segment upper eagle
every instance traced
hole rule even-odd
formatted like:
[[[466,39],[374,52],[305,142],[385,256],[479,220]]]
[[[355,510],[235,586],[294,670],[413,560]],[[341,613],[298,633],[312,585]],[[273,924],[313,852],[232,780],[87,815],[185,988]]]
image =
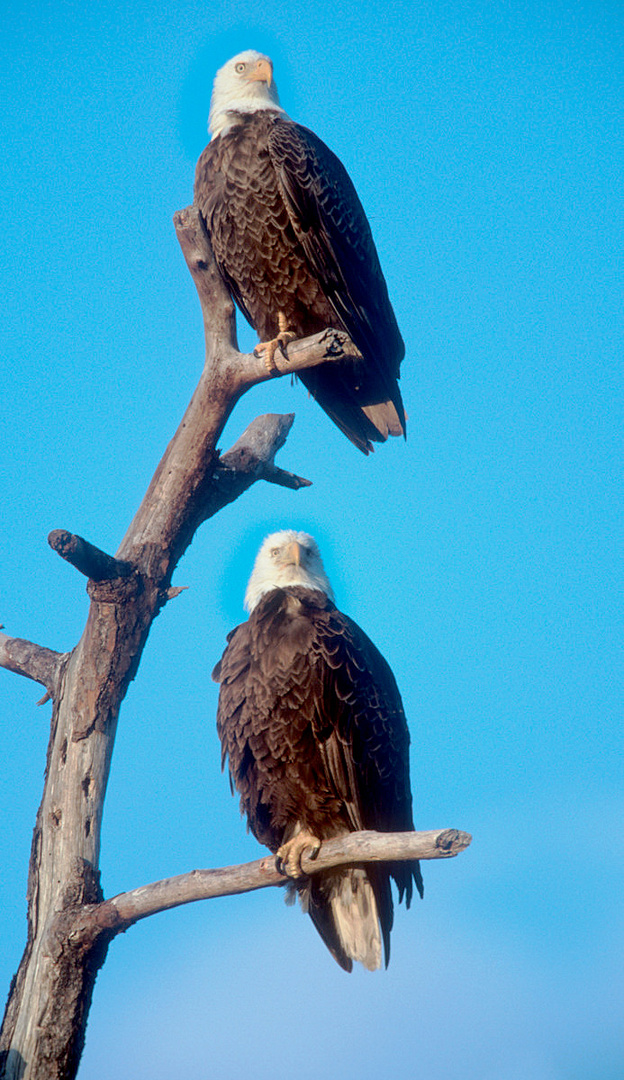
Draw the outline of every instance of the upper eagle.
[[[422,880],[418,861],[371,864],[316,873],[310,879],[301,878],[301,856],[305,849],[317,850],[323,840],[364,829],[392,832],[413,830],[408,754],[409,736],[400,695],[390,667],[363,631],[336,607],[315,541],[305,533],[288,530],[268,536],[260,549],[245,596],[250,618],[230,633],[226,649],[212,676],[220,685],[217,725],[224,758],[255,837],[277,854],[323,940],[340,965],[349,971],[355,959],[371,970],[381,966],[383,947],[388,963],[393,911],[390,876],[409,906],[414,882],[422,896]]]
[[[390,301],[369,224],[352,182],[340,161],[313,132],[291,120],[280,107],[270,59],[251,49],[230,59],[217,73],[212,93],[209,126],[212,139],[198,161],[195,180],[195,200],[205,223],[219,270],[236,303],[259,335],[270,369],[276,343],[310,335],[327,327],[345,330],[361,355],[306,370],[299,376],[316,400],[353,443],[368,454],[374,442],[405,433],[405,415],[397,380],[405,348]]]

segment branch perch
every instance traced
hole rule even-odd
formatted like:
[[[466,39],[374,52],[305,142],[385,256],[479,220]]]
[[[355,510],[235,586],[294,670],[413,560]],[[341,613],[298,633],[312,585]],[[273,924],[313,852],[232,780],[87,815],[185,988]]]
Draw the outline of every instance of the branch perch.
[[[249,863],[215,869],[202,869],[158,881],[118,895],[94,907],[91,914],[99,927],[118,932],[126,929],[138,920],[174,907],[201,900],[253,891],[267,887],[282,886],[288,880],[276,867],[275,856],[270,855]],[[405,833],[359,832],[324,842],[316,858],[302,857],[302,869],[310,876],[323,870],[355,863],[378,862],[418,859],[424,860],[454,857],[470,845],[470,834],[453,829]]]
[[[329,328],[307,338],[294,341],[276,354],[274,365],[277,370],[268,373],[264,359],[254,353],[243,354],[238,351],[236,341],[234,304],[224,288],[215,263],[207,233],[197,207],[192,205],[174,214],[174,223],[181,248],[198,293],[203,312],[207,357],[218,356],[220,369],[231,382],[231,389],[238,395],[252,386],[284,374],[289,374],[332,361],[360,358],[361,354],[345,332]],[[210,309],[210,304],[214,305],[215,289],[224,290],[219,303],[224,326],[215,335],[215,321]]]

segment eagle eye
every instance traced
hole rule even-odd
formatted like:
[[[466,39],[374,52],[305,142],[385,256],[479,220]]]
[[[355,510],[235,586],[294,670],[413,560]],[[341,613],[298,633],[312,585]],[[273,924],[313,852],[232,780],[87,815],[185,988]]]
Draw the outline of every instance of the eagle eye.
[[[280,548],[277,547],[272,549],[270,553],[272,557],[277,557],[280,553]]]
[[[245,73],[244,72],[246,68],[246,64],[243,62],[238,62],[235,67],[235,71],[239,74]]]

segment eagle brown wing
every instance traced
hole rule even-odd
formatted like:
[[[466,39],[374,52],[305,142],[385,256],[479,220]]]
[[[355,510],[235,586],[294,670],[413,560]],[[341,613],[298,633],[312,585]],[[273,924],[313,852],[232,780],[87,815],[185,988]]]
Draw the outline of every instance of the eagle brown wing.
[[[221,684],[217,717],[217,727],[222,746],[223,765],[227,758],[231,779],[241,797],[241,807],[256,838],[275,852],[301,821],[323,838],[349,829],[349,821],[336,792],[325,778],[314,723],[318,697],[318,681],[309,661],[314,649],[315,623],[309,616],[309,605],[289,609],[289,594],[305,593],[323,606],[325,599],[322,594],[300,589],[284,591],[276,588],[256,607],[247,621],[229,635],[227,649],[212,675]]]
[[[229,636],[227,649],[212,676],[221,683],[217,720],[223,755],[256,838],[275,852],[287,836],[289,827],[301,820],[322,839],[346,830],[408,831],[413,829],[409,772],[409,735],[400,695],[390,667],[364,632],[321,593],[297,587],[272,591]],[[387,867],[409,904],[413,878],[420,892],[423,886],[418,863],[389,863]]]
[[[211,141],[196,164],[195,199],[205,223],[219,270],[233,298],[263,341],[278,334],[280,312],[291,330],[303,338],[329,326],[345,329],[362,355],[300,372],[300,379],[339,428],[366,454],[374,442],[405,431],[405,417],[397,380],[404,349],[367,219],[347,172],[332,152],[309,130],[269,112],[262,111],[246,116],[230,130]]]
[[[397,380],[405,348],[388,295],[387,287],[367,218],[351,179],[339,159],[312,131],[291,121],[276,117],[269,134],[269,152],[296,237],[303,247],[309,266],[322,283],[323,291],[338,319],[364,357],[365,363],[361,386],[351,390],[360,406],[392,401],[401,426],[405,431],[405,417]],[[331,369],[320,368],[305,374],[313,381],[331,375]]]
[[[318,647],[323,658],[324,678],[324,704],[319,717],[326,730],[317,732],[324,762],[332,783],[348,808],[355,829],[371,829],[381,831],[411,831],[413,827],[409,764],[409,734],[400,694],[391,669],[379,651],[357,624],[333,607],[327,620],[319,626]],[[408,906],[412,895],[412,877],[422,896],[422,879],[418,862],[388,864],[388,869],[396,881],[401,898],[405,895]]]
[[[399,692],[389,666],[367,636],[322,593],[300,587],[273,590],[256,605],[248,620],[229,635],[227,649],[212,675],[221,684],[217,720],[223,755],[253,834],[274,852],[302,826],[322,840],[358,829],[405,831],[413,829],[409,775],[409,735]],[[350,971],[352,962],[343,945],[333,911],[333,897],[342,877],[359,873],[351,870],[323,872],[296,886],[303,903],[325,943],[341,965]],[[374,893],[387,963],[394,910],[389,877],[395,878],[400,896],[409,906],[414,882],[422,896],[422,880],[418,861],[367,865],[365,873]]]

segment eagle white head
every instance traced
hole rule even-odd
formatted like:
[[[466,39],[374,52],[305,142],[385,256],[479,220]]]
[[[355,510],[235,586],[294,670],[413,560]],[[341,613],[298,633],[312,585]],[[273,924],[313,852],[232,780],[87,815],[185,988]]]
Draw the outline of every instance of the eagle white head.
[[[235,122],[235,114],[248,113],[263,109],[267,109],[285,115],[279,103],[277,88],[273,79],[273,65],[270,58],[254,50],[247,50],[227,61],[218,71],[214,80],[208,125],[210,134],[214,138],[231,128]]]
[[[274,589],[292,586],[298,586],[321,591],[330,599],[334,599],[333,592],[323,566],[318,547],[313,537],[306,533],[293,530],[282,530],[266,537],[259,550],[245,595],[245,608],[251,613],[263,596]]]

